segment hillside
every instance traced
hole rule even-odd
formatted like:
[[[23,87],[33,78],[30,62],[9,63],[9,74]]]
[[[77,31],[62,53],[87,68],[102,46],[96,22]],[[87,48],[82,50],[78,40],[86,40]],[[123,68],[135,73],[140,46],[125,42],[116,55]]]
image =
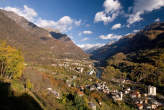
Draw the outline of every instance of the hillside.
[[[163,48],[164,46],[163,42],[164,38],[163,39],[164,31],[164,23],[154,23],[154,24],[147,26],[142,30],[139,32],[135,34],[130,34],[126,36],[125,36],[118,41],[114,43],[110,44],[108,44],[98,49],[91,53],[94,54],[90,57],[93,59],[94,59],[98,60],[103,61],[120,52],[122,52],[126,54],[132,52],[140,50],[150,49],[157,48]]]
[[[94,52],[96,54],[91,57],[100,60],[101,64],[105,64],[104,68],[105,66],[103,77],[104,79],[108,80],[112,78],[123,78],[128,79],[139,82],[142,82],[149,85],[150,84],[160,87],[164,87],[164,73],[163,75],[164,69],[164,23],[154,23],[146,27],[138,33],[129,35],[124,37],[118,41],[110,45],[107,45]]]
[[[48,63],[53,63],[53,59],[56,58],[68,58],[79,59],[86,58],[89,56],[78,47],[73,43],[71,39],[67,37],[68,36],[60,33],[58,33],[50,32],[44,29],[39,27],[23,18],[24,17],[19,16],[12,12],[8,12],[3,10],[0,10],[0,39],[3,40],[7,41],[11,46],[14,46],[23,51],[23,52],[25,56],[25,60],[28,62],[39,63],[37,62]],[[60,39],[58,38],[61,37]]]
[[[10,81],[6,82],[1,80],[3,79],[0,79],[0,87],[1,95],[0,93],[1,98],[0,109],[3,110],[22,110],[20,109],[27,110],[42,110],[45,108],[42,108],[38,101],[39,100],[36,100],[33,94],[29,91],[27,93],[26,89],[25,89],[23,84],[19,80],[15,80],[8,82]]]

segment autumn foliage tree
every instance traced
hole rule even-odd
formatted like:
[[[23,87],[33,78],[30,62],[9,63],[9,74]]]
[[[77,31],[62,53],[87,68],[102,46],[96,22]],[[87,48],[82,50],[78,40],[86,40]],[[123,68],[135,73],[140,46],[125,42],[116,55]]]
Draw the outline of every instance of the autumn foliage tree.
[[[10,79],[15,79],[21,77],[24,67],[24,59],[20,51],[10,46],[6,45],[6,43],[4,42],[0,42],[0,76],[3,77]]]
[[[33,85],[29,79],[27,79],[26,82],[26,88],[31,89],[33,88]]]

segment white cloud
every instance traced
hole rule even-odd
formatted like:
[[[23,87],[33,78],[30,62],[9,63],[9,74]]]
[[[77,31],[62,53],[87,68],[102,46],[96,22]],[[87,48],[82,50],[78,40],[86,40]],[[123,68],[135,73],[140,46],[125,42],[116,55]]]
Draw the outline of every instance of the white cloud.
[[[11,7],[7,6],[9,7],[1,8],[2,9],[3,9],[7,11],[12,11],[16,13],[21,16],[25,17],[28,20],[36,24],[41,27],[46,28],[44,27],[49,27],[56,28],[56,29],[61,31],[62,32],[66,32],[72,29],[73,26],[80,26],[82,21],[80,20],[75,20],[68,16],[65,16],[61,18],[57,21],[44,19],[38,16],[37,12],[34,9],[30,8],[26,5],[24,5],[23,9],[19,8]]]
[[[67,24],[68,24],[68,25],[73,23],[73,21],[69,16],[65,16],[63,17],[60,19],[59,19],[58,23],[61,24],[65,24],[63,25]]]
[[[95,22],[99,22],[103,21],[104,23],[105,24],[106,24],[113,21],[117,16],[119,14],[115,13],[114,13],[110,16],[109,16],[103,11],[96,13],[95,18]]]
[[[164,6],[164,0],[135,0],[135,1],[134,5],[135,3],[134,8],[134,12],[141,12],[145,11],[150,12],[154,10],[159,9]]]
[[[100,35],[99,38],[105,40],[117,40],[121,38],[123,36],[119,35],[110,34],[106,35]]]
[[[36,21],[36,24],[41,27],[52,27],[61,31],[62,32],[66,32],[72,29],[72,28],[74,21],[71,17],[67,16],[65,16],[61,18],[57,21],[49,20],[47,20],[40,18]]]
[[[164,0],[135,0],[134,2],[133,13],[129,15],[129,17],[127,21],[129,25],[134,24],[132,23],[138,22],[142,20],[144,19],[140,16],[142,15],[146,12],[152,12],[154,10],[161,9],[159,8],[164,7]]]
[[[112,26],[112,30],[118,29],[121,28],[122,25],[119,23],[120,24],[116,24]]]
[[[99,22],[103,21],[105,25],[106,24],[111,20],[111,17],[109,16],[107,17],[106,13],[102,11],[103,12],[97,12],[94,19],[95,22]]]
[[[81,36],[83,34],[88,35],[94,33],[92,31],[88,30],[85,31],[77,33],[79,34],[77,35]]]
[[[105,44],[98,43],[96,44],[84,44],[78,45],[79,47],[86,51],[91,49],[94,50],[101,47],[105,45]]]
[[[160,19],[158,18],[154,20],[156,21],[154,22],[160,22]]]
[[[47,20],[40,18],[36,21],[36,24],[41,27],[52,27],[57,24],[56,23],[56,22],[52,20]]]
[[[121,6],[118,0],[105,0],[104,5],[106,14],[107,13],[113,12],[112,13],[115,11],[119,10]]]
[[[52,27],[57,29],[61,31],[62,32],[66,32],[70,30],[71,30],[74,25],[79,26],[81,25],[81,20],[75,20],[68,16],[65,16],[61,18],[57,21],[50,20],[46,20],[42,19],[37,20],[36,24],[41,27]]]
[[[26,19],[30,21],[34,21],[35,17],[39,16],[38,15],[36,11],[34,9],[30,8],[26,5],[24,5],[24,9],[21,9],[13,7],[8,7],[10,6],[3,8],[1,8],[7,11],[11,11],[16,13],[21,16],[25,17]]]
[[[106,24],[113,21],[119,14],[120,13],[121,5],[118,0],[105,0],[104,5],[103,5],[105,9],[104,11],[97,12],[95,16],[94,21],[94,22],[98,23],[96,22],[101,22],[101,21],[105,23],[103,24]]]
[[[134,33],[136,33],[140,31],[141,30],[133,30]]]
[[[141,12],[137,12],[137,13],[129,15],[129,19],[127,21],[129,25],[134,24],[132,23],[138,22],[144,19],[142,18],[141,18],[140,14],[141,16]]]
[[[81,40],[82,41],[87,41],[89,39],[86,37]]]
[[[133,33],[128,33],[123,36],[126,36],[131,35]]]
[[[93,32],[89,30],[85,30],[87,31],[83,31],[83,34],[92,34]]]
[[[80,26],[82,21],[80,20],[74,22],[76,26]]]
[[[73,25],[74,20],[68,16],[65,16],[61,18],[57,21],[56,20],[56,25],[52,26],[57,29],[58,29],[63,32],[65,32],[71,30]]]

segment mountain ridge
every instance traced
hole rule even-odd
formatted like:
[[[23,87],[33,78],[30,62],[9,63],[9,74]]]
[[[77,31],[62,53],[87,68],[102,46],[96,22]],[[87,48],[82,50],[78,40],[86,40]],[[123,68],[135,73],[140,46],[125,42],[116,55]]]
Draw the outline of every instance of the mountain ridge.
[[[97,66],[99,66],[103,67],[104,73],[103,71],[102,78],[104,80],[109,81],[114,78],[119,79],[127,79],[147,85],[152,85],[157,87],[161,89],[160,93],[162,93],[164,84],[164,36],[164,24],[162,21],[161,23],[157,22],[159,23],[154,23],[148,26],[147,26],[142,30],[135,34],[132,34],[125,36],[116,42],[110,45],[106,45],[98,50],[97,50],[93,56],[91,56],[92,58],[98,60],[99,62]]]
[[[163,39],[162,37],[164,33],[164,23],[154,23],[152,24],[147,26],[142,30],[135,34],[130,34],[123,37],[119,40],[114,43],[113,43],[110,45],[106,45],[91,53],[94,54],[90,57],[95,60],[103,61],[109,58],[115,54],[119,52],[127,53],[133,51],[140,50],[138,49],[155,48],[156,46],[159,47],[163,47],[162,40],[161,42],[157,42]],[[159,45],[156,44],[159,43]]]
[[[53,35],[50,33],[45,29],[41,28],[34,24],[28,21],[24,18],[12,12],[8,12],[3,10],[0,10],[0,24],[1,22],[0,31],[0,36],[1,40],[4,40],[12,46],[14,46],[19,49],[23,51],[24,54],[26,59],[24,60],[37,63],[38,62],[47,63],[51,63],[54,58],[68,58],[77,59],[88,58],[88,55],[77,46],[73,43],[71,39],[67,37],[68,36],[64,34],[58,33],[58,37],[60,37],[63,39],[57,39],[57,34]]]

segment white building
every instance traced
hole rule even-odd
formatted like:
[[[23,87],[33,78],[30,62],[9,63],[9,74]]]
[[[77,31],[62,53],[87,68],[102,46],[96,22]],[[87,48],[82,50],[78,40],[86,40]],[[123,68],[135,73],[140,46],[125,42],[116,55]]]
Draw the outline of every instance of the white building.
[[[152,86],[148,86],[148,95],[156,96],[156,87]]]
[[[84,69],[85,68],[81,68],[80,72],[83,73]]]
[[[95,73],[94,69],[87,74],[92,75]]]
[[[111,97],[115,100],[113,101],[122,101],[123,99],[123,94],[124,93],[120,92],[116,95],[115,95]]]

